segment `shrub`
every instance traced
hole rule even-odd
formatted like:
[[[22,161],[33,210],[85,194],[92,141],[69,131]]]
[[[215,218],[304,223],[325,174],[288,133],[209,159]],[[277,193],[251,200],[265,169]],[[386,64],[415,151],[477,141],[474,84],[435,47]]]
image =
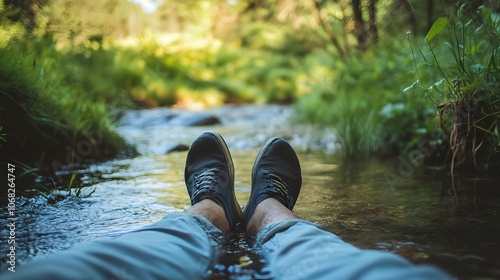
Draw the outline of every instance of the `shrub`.
[[[346,160],[353,160],[368,157],[372,155],[395,155],[408,150],[421,139],[432,132],[433,128],[431,123],[434,113],[430,105],[420,96],[411,94],[410,90],[404,91],[404,85],[408,84],[412,77],[408,70],[412,62],[410,53],[405,51],[402,45],[405,40],[399,39],[386,44],[381,42],[369,52],[358,52],[344,59],[327,58],[321,53],[321,64],[315,67],[310,66],[305,69],[310,93],[299,100],[297,107],[298,118],[304,121],[310,121],[332,127],[335,131],[340,149],[338,154]],[[320,74],[318,79],[318,68]]]

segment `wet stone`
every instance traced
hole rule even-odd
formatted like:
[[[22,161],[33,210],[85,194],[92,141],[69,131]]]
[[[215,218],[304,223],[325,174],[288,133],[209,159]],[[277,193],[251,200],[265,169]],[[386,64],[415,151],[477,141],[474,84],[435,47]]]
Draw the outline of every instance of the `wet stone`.
[[[164,154],[166,154],[174,152],[178,152],[185,151],[189,150],[189,146],[184,144],[171,144],[166,147]]]
[[[216,116],[208,114],[202,113],[186,113],[173,118],[169,121],[169,124],[173,125],[186,126],[205,126],[212,125],[221,124],[221,120]]]
[[[185,144],[179,143],[164,143],[164,144],[153,147],[149,152],[155,154],[167,154],[176,152],[180,152],[189,150],[189,146]]]

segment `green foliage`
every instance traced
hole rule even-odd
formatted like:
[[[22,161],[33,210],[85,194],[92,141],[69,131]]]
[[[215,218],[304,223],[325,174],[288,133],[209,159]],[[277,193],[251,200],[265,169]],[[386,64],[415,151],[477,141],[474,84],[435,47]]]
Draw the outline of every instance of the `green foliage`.
[[[243,93],[236,88],[232,89],[228,88],[228,93],[235,97],[241,95],[245,97],[246,101],[250,101],[263,103],[268,102],[288,103],[293,101],[297,98],[295,84],[295,80],[298,74],[298,69],[295,58],[277,53],[258,51],[258,52],[247,49],[232,50],[226,49],[222,49],[216,56],[217,64],[222,67],[216,67],[214,71],[217,77],[224,77],[226,85],[228,80],[235,84],[241,82],[247,85],[248,89],[246,92],[244,87],[240,89]],[[219,58],[226,59],[227,52],[232,52],[231,56],[239,57],[228,64],[224,66]]]
[[[2,156],[9,157],[14,157],[21,160],[31,160],[39,158],[41,154],[49,153],[52,159],[66,156],[65,146],[75,147],[81,141],[87,139],[86,134],[92,131],[98,131],[103,135],[101,143],[93,143],[92,153],[86,154],[89,158],[98,158],[116,155],[124,145],[123,140],[113,131],[111,122],[109,118],[110,111],[104,100],[88,93],[74,79],[67,80],[71,77],[77,77],[76,73],[66,67],[67,56],[55,51],[44,41],[37,41],[35,37],[11,38],[7,47],[0,48],[0,62],[3,66],[0,70],[0,99],[2,103],[0,110],[0,121],[5,129],[7,144],[2,146]]]
[[[135,102],[142,106],[189,105],[189,103],[198,103],[208,107],[228,102],[251,102],[264,103],[268,102],[289,103],[294,101],[297,97],[295,80],[299,72],[296,58],[277,53],[237,48],[230,46],[221,46],[218,40],[204,40],[200,38],[181,38],[174,41],[161,44],[152,39],[142,39],[135,48],[115,46],[116,51],[121,58],[129,60],[128,64],[134,64],[136,69],[141,69],[137,77],[139,82],[128,87]]]
[[[443,31],[448,24],[449,22],[447,18],[442,17],[437,20],[434,23],[431,27],[431,28],[425,37],[426,41],[429,42],[437,35]]]
[[[457,12],[446,18],[441,18],[436,21],[430,30],[421,46],[417,46],[419,56],[414,53],[417,74],[419,79],[414,85],[418,85],[421,90],[425,92],[438,108],[445,131],[449,131],[452,153],[452,167],[468,168],[473,166],[482,169],[496,154],[500,153],[500,68],[498,64],[500,57],[500,40],[498,34],[500,30],[500,15],[493,12],[499,8],[498,3],[491,1],[486,1],[485,5],[481,6],[476,10],[470,11],[467,4],[460,6]],[[438,75],[427,75],[430,73],[438,73]]]
[[[0,47],[3,71],[0,99],[15,105],[2,111],[2,125],[9,141],[12,135],[27,135],[26,139],[42,139],[41,143],[27,146],[36,146],[38,151],[78,143],[88,131],[99,130],[106,135],[104,145],[115,151],[124,144],[113,131],[110,116],[116,109],[135,107],[180,106],[203,108],[229,102],[290,103],[300,99],[298,107],[299,119],[335,126],[344,158],[364,157],[373,154],[394,154],[406,149],[431,131],[432,107],[423,101],[423,96],[412,94],[416,87],[401,88],[413,82],[408,70],[412,61],[398,36],[390,38],[396,28],[411,25],[421,31],[423,24],[407,23],[414,6],[416,15],[423,16],[427,4],[388,0],[377,1],[377,15],[378,31],[372,28],[367,7],[360,7],[364,22],[360,22],[365,38],[359,41],[360,25],[354,22],[352,1],[204,1],[200,0],[178,1],[164,1],[155,14],[145,14],[129,1],[108,0],[87,2],[82,0],[30,1],[15,6],[29,6],[34,17],[12,17],[13,9],[0,6]],[[433,26],[427,37],[428,42],[438,40],[446,26],[446,20],[442,19]],[[17,131],[11,120],[13,116],[22,116],[24,131]],[[422,79],[435,76],[435,71],[419,72]],[[470,63],[466,67],[469,72],[484,71]],[[448,80],[434,82],[434,88],[439,91]],[[420,63],[419,71],[436,61],[429,60]],[[482,44],[475,51],[483,51]]]
[[[339,155],[346,160],[352,160],[369,157],[371,155],[394,155],[408,150],[433,131],[432,120],[435,113],[423,98],[408,91],[404,92],[403,86],[413,79],[409,71],[412,61],[410,54],[405,52],[401,45],[404,41],[400,39],[389,42],[392,46],[379,42],[382,46],[370,52],[359,52],[343,60],[337,60],[321,56],[324,65],[322,79],[310,79],[314,83],[308,84],[311,94],[302,98],[298,101],[297,112],[299,119],[314,122],[333,127],[337,137],[337,143],[340,147]],[[307,75],[315,76],[314,68],[306,70]]]
[[[464,14],[466,6],[461,6],[456,15],[452,15],[448,18],[441,18],[436,21],[428,33],[425,41],[414,50],[412,49],[416,66],[415,70],[420,79],[413,86],[418,86],[433,98],[444,102],[457,100],[463,98],[464,94],[477,92],[487,88],[491,93],[496,91],[492,83],[498,80],[498,50],[500,46],[500,41],[498,34],[500,23],[500,17],[485,6],[481,7],[473,16]],[[436,80],[435,72],[440,74]],[[424,75],[431,72],[430,76]],[[431,40],[436,41],[432,45]]]
[[[323,63],[313,63],[311,67],[305,64],[306,92],[312,93],[300,99],[297,108],[299,119],[334,127],[336,133],[340,156],[347,160],[367,157],[371,155],[391,155],[411,150],[437,130],[435,119],[436,107],[440,108],[442,118],[438,124],[451,132],[452,143],[475,143],[459,149],[469,149],[474,154],[484,155],[498,152],[499,142],[499,111],[498,90],[499,16],[483,5],[479,13],[465,14],[468,10],[463,5],[455,17],[440,18],[431,26],[421,46],[410,45],[411,52],[407,51],[402,39],[392,38],[391,46],[382,40],[368,52],[357,52],[342,60],[322,57]],[[422,89],[434,103],[429,103],[418,93]],[[415,82],[411,70],[413,61],[419,79]],[[468,127],[461,128],[456,125],[458,120]],[[468,134],[473,135],[473,139],[461,139]],[[423,86],[424,81],[431,81],[427,86]],[[322,70],[319,76],[315,66]],[[468,161],[476,161],[476,157]]]

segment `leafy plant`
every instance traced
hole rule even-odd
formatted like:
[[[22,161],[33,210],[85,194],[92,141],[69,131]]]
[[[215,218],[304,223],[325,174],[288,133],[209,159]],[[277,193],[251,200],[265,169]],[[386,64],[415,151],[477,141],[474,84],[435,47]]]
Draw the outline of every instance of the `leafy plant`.
[[[437,108],[440,118],[440,123],[446,123],[446,119],[450,119],[451,127],[442,127],[448,133],[452,155],[451,160],[452,174],[455,169],[468,169],[473,168],[482,170],[491,168],[493,161],[499,160],[500,144],[500,76],[500,40],[499,36],[500,28],[500,15],[493,12],[491,8],[499,4],[490,0],[486,5],[481,6],[477,11],[471,12],[467,10],[467,4],[460,6],[457,13],[446,18],[440,18],[432,26],[425,38],[424,48],[417,48],[419,56],[415,55],[415,50],[412,49],[416,66],[416,72],[419,79],[414,85],[418,84]],[[425,86],[423,80],[429,80],[429,73],[434,73],[439,72],[438,79],[431,82],[431,86]]]

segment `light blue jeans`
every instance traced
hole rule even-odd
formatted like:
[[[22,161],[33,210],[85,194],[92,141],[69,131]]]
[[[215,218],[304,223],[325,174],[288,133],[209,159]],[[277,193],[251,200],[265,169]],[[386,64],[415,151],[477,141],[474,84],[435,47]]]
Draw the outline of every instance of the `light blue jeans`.
[[[169,214],[158,222],[137,231],[128,233],[110,241],[95,242],[80,246],[62,253],[36,261],[21,267],[16,267],[16,272],[7,271],[1,275],[0,279],[65,279],[103,279],[202,279],[205,273],[216,257],[216,252],[223,236],[222,232],[203,217],[184,214]],[[296,219],[268,225],[260,231],[257,237],[258,244],[263,247],[268,256],[270,269],[275,279],[421,279],[451,279],[452,277],[438,269],[430,266],[417,266],[403,258],[393,254],[371,250],[361,250],[343,241],[335,235],[321,229],[313,223]]]

